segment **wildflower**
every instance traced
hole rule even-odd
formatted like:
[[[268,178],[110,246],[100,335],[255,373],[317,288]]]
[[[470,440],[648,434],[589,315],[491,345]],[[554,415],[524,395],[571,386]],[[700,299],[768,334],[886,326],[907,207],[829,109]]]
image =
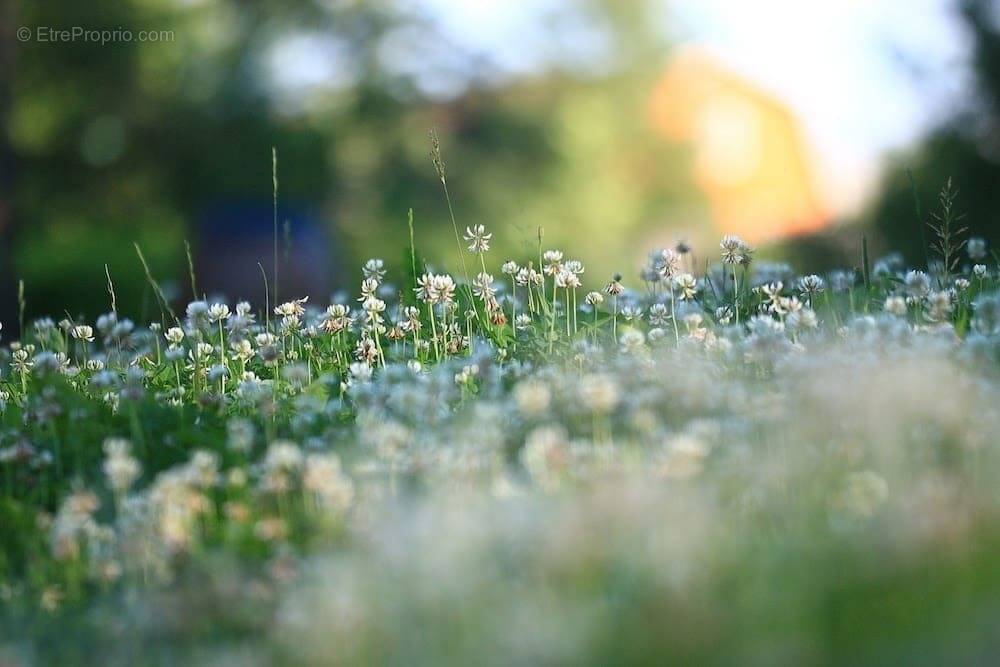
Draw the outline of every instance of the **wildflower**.
[[[469,252],[477,253],[481,254],[489,251],[489,245],[492,237],[492,233],[486,233],[485,225],[478,224],[471,227],[467,227],[464,238],[469,245],[468,248]]]
[[[649,307],[649,320],[650,324],[656,327],[664,326],[669,323],[671,318],[669,309],[664,303],[655,303]]]
[[[515,328],[522,330],[526,329],[530,327],[532,323],[531,317],[527,314],[522,313],[518,315],[515,319]]]
[[[964,278],[957,278],[954,283],[955,289],[960,292],[968,289],[971,284],[969,280]]]
[[[591,291],[586,295],[584,300],[586,304],[595,307],[603,303],[604,299],[603,295],[599,292],[595,291]]]
[[[198,300],[188,304],[186,308],[186,317],[189,328],[194,329],[203,329],[209,324],[208,317],[208,311],[209,307],[206,302]]]
[[[624,293],[624,287],[620,281],[622,275],[615,273],[612,279],[605,287],[605,292],[611,296],[618,296]]]
[[[807,297],[811,297],[823,291],[824,287],[824,281],[820,276],[813,274],[802,277],[799,282],[799,287],[803,296]]]
[[[244,454],[249,453],[253,447],[255,436],[255,429],[253,424],[249,419],[243,418],[233,418],[228,421],[226,425],[227,437],[227,447],[232,451]]]
[[[228,319],[230,315],[230,310],[226,304],[216,303],[209,307],[208,314],[209,320],[214,323],[217,323]]]
[[[482,300],[488,301],[494,298],[495,290],[493,287],[494,277],[484,272],[480,272],[473,280],[473,293]]]
[[[810,308],[801,307],[790,311],[787,317],[788,326],[794,329],[802,330],[809,329],[817,329],[819,321],[815,311]]]
[[[337,333],[350,327],[352,320],[350,313],[350,307],[343,304],[334,304],[329,306],[325,314],[322,324],[323,329],[329,333]]]
[[[94,340],[93,328],[88,325],[75,325],[70,331],[73,338],[87,342],[93,342]]]
[[[673,282],[674,286],[680,290],[680,298],[683,300],[691,300],[695,298],[697,290],[697,281],[695,277],[689,273],[683,273],[674,277]]]
[[[30,360],[30,355],[27,349],[17,349],[12,354],[12,367],[20,373],[27,374],[34,365],[34,362]]]
[[[177,326],[175,326],[168,329],[164,336],[168,343],[172,345],[179,345],[183,340],[185,336],[183,329]]]
[[[984,239],[977,237],[972,237],[967,240],[966,247],[967,253],[970,259],[975,261],[984,259],[987,255],[987,245]]]
[[[987,267],[982,264],[977,264],[973,266],[973,273],[976,277],[981,279],[985,277],[987,273]]]
[[[943,290],[931,293],[928,297],[928,310],[927,314],[930,319],[936,321],[940,321],[946,319],[952,310],[952,295],[949,291]]]
[[[618,385],[611,376],[604,374],[592,374],[584,377],[580,380],[579,389],[580,395],[584,405],[590,411],[603,414],[611,412],[620,402],[620,391]]]
[[[274,313],[279,316],[286,317],[292,316],[297,317],[302,317],[305,313],[304,304],[308,301],[308,297],[283,303],[274,308]]]
[[[479,372],[479,366],[475,364],[464,366],[462,370],[453,377],[456,384],[461,385],[467,384],[475,379]]]
[[[534,480],[543,488],[547,490],[555,490],[563,473],[568,467],[570,455],[566,432],[561,427],[551,426],[540,426],[532,431],[527,437],[520,456],[522,463]]]
[[[127,440],[116,438],[109,438],[104,441],[103,448],[106,456],[103,466],[104,473],[112,490],[118,495],[128,491],[141,473],[141,467],[137,459],[131,456],[130,450],[131,446]]]
[[[908,293],[912,296],[917,297],[924,297],[929,293],[931,285],[929,277],[923,271],[915,270],[911,270],[906,275],[904,279],[904,283]]]
[[[360,290],[362,295],[358,298],[358,302],[364,302],[370,299],[375,298],[379,285],[378,281],[373,278],[365,278],[362,282]]]
[[[273,442],[268,446],[263,463],[263,476],[261,480],[262,489],[279,494],[290,490],[293,482],[293,475],[301,469],[304,463],[304,457],[300,448],[296,443],[285,440],[278,440]]]
[[[501,272],[507,275],[514,275],[518,273],[520,269],[515,261],[511,260],[507,260],[502,264],[501,268]]]
[[[515,403],[522,416],[529,417],[539,417],[545,414],[551,404],[551,393],[545,383],[535,380],[524,380],[515,386],[512,393]]]
[[[581,282],[576,273],[564,266],[563,269],[556,273],[554,279],[556,287],[575,289],[581,286]]]
[[[850,272],[840,271],[834,271],[829,274],[829,281],[832,290],[836,292],[845,292],[851,289],[855,281],[854,274]]]
[[[973,324],[977,331],[984,335],[989,335],[1000,331],[1000,295],[985,295],[978,297],[974,305],[974,309],[975,315],[973,319]]]
[[[355,348],[355,357],[360,361],[366,362],[368,364],[373,364],[379,357],[379,353],[376,342],[368,337],[362,337],[357,341]]]
[[[563,253],[558,250],[548,250],[543,253],[542,259],[545,265],[543,271],[549,275],[555,275],[562,267]]]
[[[621,314],[624,319],[629,322],[641,320],[643,315],[643,310],[637,306],[627,306],[621,309]]]
[[[627,329],[620,337],[619,342],[624,353],[634,353],[641,350],[645,342],[645,336],[641,331],[634,329]]]
[[[372,376],[372,368],[370,364],[362,361],[350,364],[349,369],[350,377],[354,380],[360,382],[366,382],[370,380]]]
[[[362,307],[370,321],[380,321],[381,319],[380,315],[386,310],[386,303],[382,300],[375,297],[369,297],[363,302]]]
[[[316,495],[321,502],[326,506],[338,509],[344,509],[348,507],[353,497],[353,485],[350,479],[342,471],[340,460],[336,454],[311,454],[306,457],[302,477],[302,483],[303,489]]]
[[[745,263],[744,262],[750,248],[738,235],[728,234],[721,239],[720,246],[722,253],[722,259],[724,263],[733,265]]]
[[[51,532],[51,551],[58,560],[70,560],[79,556],[82,544],[98,534],[99,528],[93,517],[100,505],[97,495],[85,490],[79,490],[71,493],[64,499],[52,523]]]
[[[367,260],[362,269],[364,279],[369,280],[373,280],[377,283],[381,282],[385,275],[386,271],[384,267],[384,263],[382,259],[375,258]]]
[[[907,306],[906,301],[903,297],[897,296],[891,296],[886,298],[883,308],[886,312],[898,316],[905,316],[907,312]]]
[[[680,255],[671,249],[663,249],[659,254],[655,266],[656,270],[662,278],[669,279],[676,275],[680,267]]]
[[[530,285],[537,286],[541,285],[543,280],[541,274],[531,267],[522,267],[517,272],[515,279],[518,286],[526,286]]]

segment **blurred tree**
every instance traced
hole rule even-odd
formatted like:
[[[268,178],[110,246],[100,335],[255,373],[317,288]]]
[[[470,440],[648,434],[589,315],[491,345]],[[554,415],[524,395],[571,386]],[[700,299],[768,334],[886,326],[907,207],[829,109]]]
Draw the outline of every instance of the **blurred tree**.
[[[191,238],[199,264],[199,294],[224,284],[239,264],[239,295],[262,295],[255,256],[271,274],[271,146],[279,148],[280,223],[289,222],[290,234],[281,233],[281,256],[306,246],[308,253],[290,259],[279,273],[287,277],[297,268],[305,284],[341,283],[355,272],[317,259],[374,255],[397,262],[406,241],[406,210],[415,208],[418,242],[438,264],[455,269],[454,240],[441,189],[428,158],[427,130],[440,129],[460,226],[482,222],[497,231],[497,252],[533,256],[537,226],[545,226],[545,243],[576,253],[599,253],[594,272],[617,269],[647,240],[668,237],[662,222],[698,204],[683,167],[685,149],[655,140],[645,117],[652,82],[661,74],[665,49],[648,1],[582,0],[553,6],[552,26],[583,25],[596,36],[597,55],[543,63],[535,74],[514,80],[490,77],[491,66],[449,44],[426,18],[395,1],[299,0],[92,0],[14,1],[10,26],[101,29],[171,31],[159,41],[17,41],[6,31],[1,38],[18,59],[9,76],[10,106],[2,121],[14,162],[11,209],[15,274],[26,281],[29,313],[95,314],[108,308],[104,263],[109,266],[123,311],[151,315],[153,306],[131,244],[138,240],[158,277],[171,280],[179,299],[190,297],[182,241]],[[248,236],[263,242],[248,248],[239,243]]]
[[[924,236],[920,231],[913,191],[907,170],[911,170],[924,219],[938,206],[938,193],[950,177],[959,191],[957,209],[966,215],[963,224],[968,226],[970,235],[986,238],[994,249],[1000,247],[1000,226],[996,223],[1000,204],[1000,82],[1000,34],[994,0],[961,0],[958,5],[971,37],[973,70],[976,86],[968,105],[929,135],[915,150],[896,157],[884,178],[880,195],[873,204],[868,217],[880,250],[901,250],[909,263],[921,264],[925,263]]]

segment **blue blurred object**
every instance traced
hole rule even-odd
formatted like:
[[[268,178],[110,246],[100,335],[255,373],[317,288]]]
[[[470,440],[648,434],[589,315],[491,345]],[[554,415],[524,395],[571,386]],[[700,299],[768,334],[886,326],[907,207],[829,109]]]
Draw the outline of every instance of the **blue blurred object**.
[[[260,267],[266,272],[272,296],[274,292],[274,224],[271,200],[227,200],[211,204],[197,217],[193,244],[196,276],[201,294],[220,293],[233,298],[246,298],[261,306],[264,302],[264,284]],[[307,296],[321,302],[328,297],[335,271],[334,248],[328,227],[319,221],[314,207],[295,203],[288,205],[281,203],[278,212],[278,274],[279,298],[285,300]]]

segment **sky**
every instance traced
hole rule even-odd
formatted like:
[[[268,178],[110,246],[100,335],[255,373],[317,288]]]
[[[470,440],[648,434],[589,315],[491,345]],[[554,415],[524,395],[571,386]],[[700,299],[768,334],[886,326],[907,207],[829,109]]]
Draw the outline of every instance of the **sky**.
[[[797,114],[815,158],[821,188],[838,212],[848,214],[856,210],[876,185],[881,161],[887,152],[907,146],[948,112],[967,85],[967,39],[949,0],[662,0],[663,30],[676,45],[702,48],[734,71],[783,100]],[[564,0],[406,0],[413,8],[432,19],[450,42],[483,56],[502,75],[522,75],[568,50],[575,62],[600,53],[600,39],[581,24],[564,29],[553,46],[552,33],[545,29],[545,18],[572,5]]]

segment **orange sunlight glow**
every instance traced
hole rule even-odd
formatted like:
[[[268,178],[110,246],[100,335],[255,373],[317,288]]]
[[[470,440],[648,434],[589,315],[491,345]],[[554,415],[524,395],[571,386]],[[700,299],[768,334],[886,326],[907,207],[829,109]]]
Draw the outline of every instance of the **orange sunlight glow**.
[[[706,196],[718,232],[739,234],[753,242],[818,229],[829,221],[830,213],[817,194],[811,157],[796,118],[780,101],[729,71],[701,52],[689,48],[674,56],[651,98],[650,117],[653,127],[669,140],[685,143],[693,149],[694,180]]]

